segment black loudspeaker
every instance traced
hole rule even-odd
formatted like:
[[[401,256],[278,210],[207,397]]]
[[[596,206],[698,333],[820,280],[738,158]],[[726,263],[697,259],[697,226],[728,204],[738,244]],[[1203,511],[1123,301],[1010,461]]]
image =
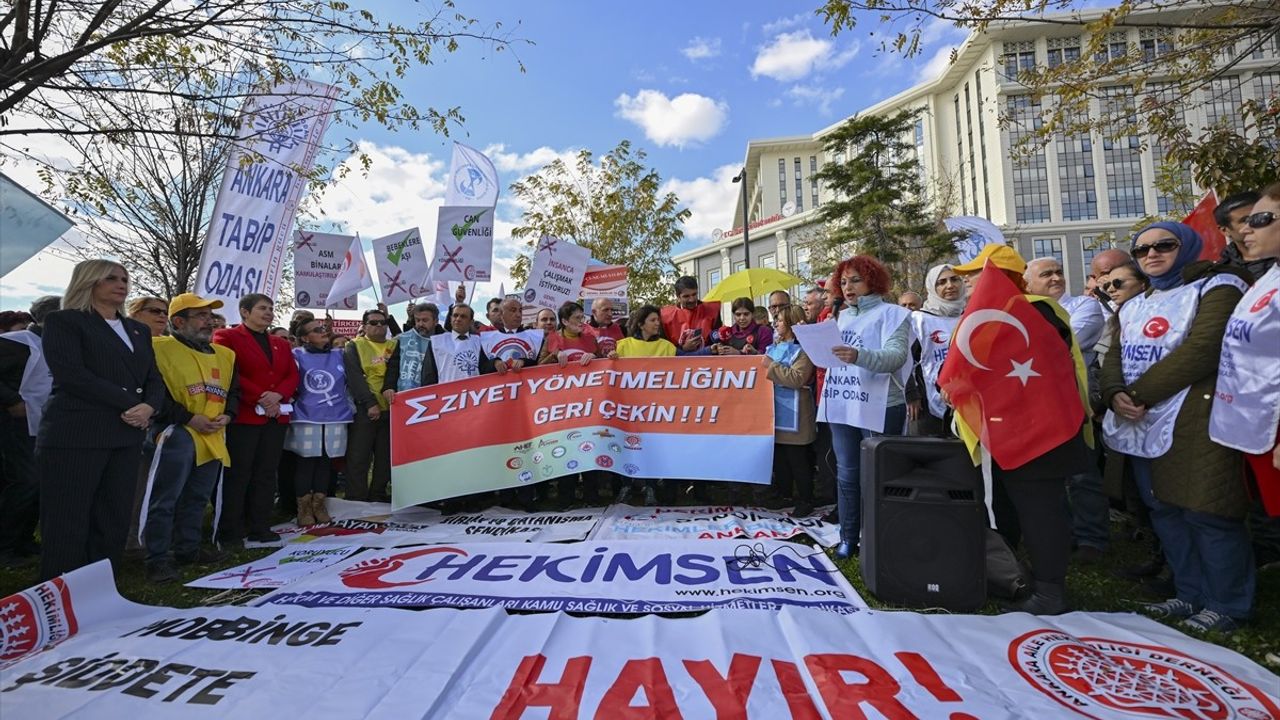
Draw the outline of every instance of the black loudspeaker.
[[[914,607],[938,607],[961,612],[976,610],[986,602],[985,553],[986,514],[982,478],[961,441],[940,438],[883,436],[865,440],[861,446],[862,535],[860,562],[863,580],[871,593],[883,602]]]

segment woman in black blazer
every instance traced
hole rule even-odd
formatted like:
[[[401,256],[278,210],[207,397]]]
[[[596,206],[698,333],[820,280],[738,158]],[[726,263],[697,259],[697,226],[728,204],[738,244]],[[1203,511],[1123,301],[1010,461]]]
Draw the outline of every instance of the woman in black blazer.
[[[86,260],[75,267],[60,310],[46,317],[42,344],[54,386],[40,425],[36,443],[36,459],[40,480],[40,512],[42,545],[41,578],[47,580],[106,557],[117,564],[124,550],[142,444],[150,419],[165,397],[165,389],[154,360],[150,329],[120,313],[129,289],[128,273],[121,265],[109,260]]]

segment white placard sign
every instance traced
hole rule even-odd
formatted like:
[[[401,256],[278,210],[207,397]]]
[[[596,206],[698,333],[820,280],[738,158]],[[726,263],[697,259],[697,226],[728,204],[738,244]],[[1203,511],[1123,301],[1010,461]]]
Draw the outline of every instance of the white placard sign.
[[[825,522],[819,517],[793,517],[785,513],[761,508],[728,506],[644,507],[617,504],[608,507],[589,540],[638,540],[671,539],[710,540],[737,538],[754,540],[791,538],[806,533],[822,546],[833,546],[839,543],[839,526]]]
[[[217,589],[243,589],[278,588],[345,559],[361,549],[360,545],[319,545],[291,545],[265,557],[239,566],[216,572],[188,583],[186,587]]]
[[[410,228],[372,241],[378,279],[382,294],[381,298],[383,303],[390,305],[425,296],[429,292],[422,284],[430,268],[418,228]]]
[[[530,266],[530,271],[522,299],[524,304],[556,310],[566,302],[575,301],[579,298],[584,277],[591,258],[590,250],[560,239],[544,236],[537,242]]]
[[[444,206],[439,209],[434,255],[430,269],[430,279],[434,281],[489,281],[491,277],[493,244],[494,209],[490,207]]]
[[[345,255],[355,236],[297,230],[294,234],[293,249],[294,264],[295,308],[323,309],[327,307],[327,296],[343,264]],[[358,308],[357,296],[353,294],[334,307],[351,310]]]
[[[309,607],[504,607],[517,610],[617,613],[687,612],[720,607],[757,608],[805,607],[849,614],[867,607],[822,549],[775,541],[686,543],[682,541],[614,542],[569,543],[460,543],[364,552],[260,598],[259,604],[298,605]]]
[[[281,83],[265,94],[249,96],[244,105],[239,139],[230,153],[210,222],[193,291],[204,298],[224,300],[224,311],[230,323],[238,321],[238,299],[248,293],[262,293],[275,299],[281,274],[284,255],[301,196],[310,180],[298,170],[311,170],[340,89],[304,80]]]

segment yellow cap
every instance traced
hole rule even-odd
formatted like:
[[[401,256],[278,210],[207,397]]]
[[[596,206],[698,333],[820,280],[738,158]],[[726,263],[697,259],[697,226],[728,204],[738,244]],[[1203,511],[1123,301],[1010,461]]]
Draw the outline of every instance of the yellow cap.
[[[184,310],[202,308],[207,307],[213,309],[217,309],[223,307],[223,301],[214,299],[212,300],[202,298],[193,293],[182,293],[170,300],[168,313],[170,317],[175,315]]]
[[[1027,265],[1025,260],[1011,247],[1006,244],[986,244],[974,259],[967,263],[952,266],[952,270],[961,274],[981,271],[988,260],[1001,269],[1021,274],[1025,272]]]

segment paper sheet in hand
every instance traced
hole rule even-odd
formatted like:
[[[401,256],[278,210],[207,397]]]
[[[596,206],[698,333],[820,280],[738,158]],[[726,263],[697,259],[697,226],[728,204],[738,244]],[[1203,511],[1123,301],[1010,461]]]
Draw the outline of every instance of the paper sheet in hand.
[[[824,368],[839,367],[847,364],[836,357],[832,352],[832,348],[846,344],[842,338],[836,321],[828,321],[814,324],[795,325],[792,329],[801,346],[815,366]]]

